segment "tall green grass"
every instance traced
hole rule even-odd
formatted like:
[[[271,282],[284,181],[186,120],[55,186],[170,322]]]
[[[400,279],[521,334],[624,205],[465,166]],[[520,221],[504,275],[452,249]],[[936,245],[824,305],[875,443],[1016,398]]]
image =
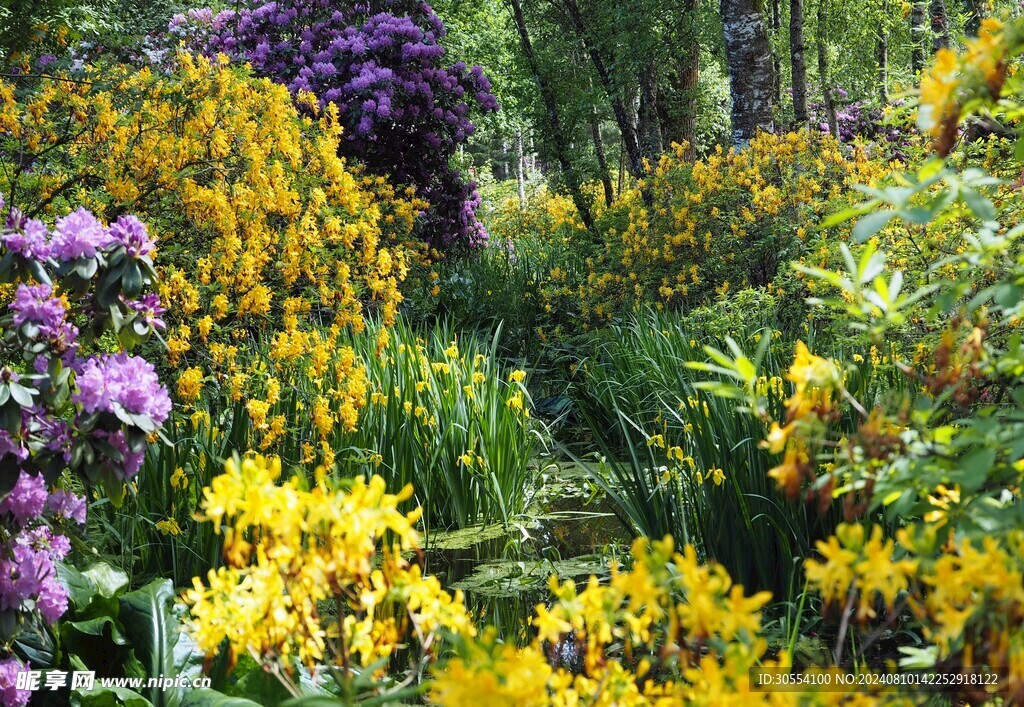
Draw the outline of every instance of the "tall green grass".
[[[628,325],[613,328],[610,335],[584,363],[584,377],[572,390],[579,412],[605,461],[589,467],[617,505],[623,518],[635,533],[658,538],[670,533],[677,541],[694,543],[705,557],[720,561],[737,581],[752,589],[769,589],[781,597],[802,581],[798,558],[810,555],[816,540],[828,535],[840,519],[835,505],[822,514],[802,503],[786,501],[776,490],[768,472],[779,460],[759,445],[767,431],[761,419],[738,410],[736,401],[717,396],[696,385],[707,377],[686,364],[707,359],[703,346],[716,344],[680,315],[649,311],[635,316]],[[772,343],[763,363],[763,391],[772,417],[783,420],[789,386],[782,379],[792,360],[792,343],[779,340]],[[847,382],[863,400],[871,400],[883,390],[898,384],[898,378],[871,367],[870,362],[850,375]],[[668,461],[660,448],[647,442],[660,433],[668,446],[679,446],[693,462],[684,474],[665,476]],[[757,316],[733,333],[752,350],[760,337],[774,335]],[[716,467],[725,473],[720,485],[706,478]],[[857,421],[850,416],[840,423],[853,430]]]
[[[457,335],[452,325],[442,322],[421,333],[401,319],[390,329],[389,344],[377,355],[376,325],[349,341],[364,362],[370,383],[367,402],[354,433],[337,428],[332,446],[339,451],[337,465],[346,473],[369,470],[382,475],[396,489],[411,482],[415,491],[414,501],[423,506],[426,523],[431,527],[462,528],[481,523],[510,522],[525,511],[540,477],[531,459],[542,440],[538,423],[529,417],[531,402],[522,376],[499,364],[500,326],[488,340],[467,334]]]

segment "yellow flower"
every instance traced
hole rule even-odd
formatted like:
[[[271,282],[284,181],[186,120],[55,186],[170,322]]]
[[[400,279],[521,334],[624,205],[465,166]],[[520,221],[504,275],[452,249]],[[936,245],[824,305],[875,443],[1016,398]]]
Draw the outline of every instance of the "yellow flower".
[[[203,377],[203,370],[197,367],[192,367],[187,369],[179,376],[177,384],[177,394],[183,401],[190,402],[197,400],[201,396]]]
[[[166,519],[159,521],[155,524],[156,528],[164,535],[179,536],[182,532],[182,530],[174,518],[166,518]]]
[[[172,488],[180,490],[186,490],[189,484],[189,479],[182,468],[179,466],[171,476],[169,481]]]

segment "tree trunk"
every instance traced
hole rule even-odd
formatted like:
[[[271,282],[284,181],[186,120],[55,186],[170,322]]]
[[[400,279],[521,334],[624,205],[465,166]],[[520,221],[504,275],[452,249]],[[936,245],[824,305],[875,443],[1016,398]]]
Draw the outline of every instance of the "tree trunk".
[[[888,76],[888,32],[884,22],[879,24],[876,41],[877,80],[880,104],[884,106],[888,103],[888,94],[887,90]],[[889,4],[887,0],[882,0],[882,15],[886,17],[889,9]]]
[[[930,14],[931,26],[933,34],[933,53],[945,48],[948,49],[950,45],[949,34],[949,20],[945,0],[931,0],[930,9]]]
[[[525,159],[524,156],[523,135],[522,128],[517,128],[515,132],[516,164],[516,172],[519,200],[521,205],[525,207],[526,201],[524,166]]]
[[[781,87],[782,78],[781,61],[772,44],[773,87],[773,99],[774,105],[778,106],[782,104]],[[781,31],[781,23],[780,0],[772,0],[772,18],[771,22],[773,37],[777,42]]]
[[[586,228],[591,231],[593,222],[589,207],[581,189],[581,181],[571,159],[570,141],[563,129],[553,91],[542,75],[532,46],[520,0],[509,0],[524,56],[537,84],[545,109],[557,158],[563,171],[573,201]]]
[[[980,29],[980,24],[984,14],[984,7],[981,0],[965,0],[965,4],[967,11],[967,15],[964,27],[965,34],[970,37],[976,37]]]
[[[601,180],[603,187],[606,205],[611,206],[614,200],[614,192],[601,131],[600,122],[597,113],[596,107],[594,107],[592,116],[591,129],[596,157],[600,171]]]
[[[649,59],[639,74],[639,82],[641,89],[638,122],[642,156],[652,165],[659,159],[663,150],[663,143],[657,109],[657,72],[655,63],[653,59]]]
[[[696,159],[696,126],[700,51],[700,45],[694,42],[680,63],[680,88],[684,96],[684,101],[680,123],[680,136],[685,145],[683,153],[683,159],[693,163]]]
[[[792,95],[795,121],[796,125],[804,125],[808,122],[806,65],[804,33],[804,0],[790,0],[790,48],[792,71]]]
[[[833,91],[828,71],[827,29],[828,0],[819,0],[817,15],[817,52],[819,77],[830,134],[838,139],[839,135]]]
[[[720,0],[720,6],[729,72],[732,108],[731,113],[733,140],[737,143],[744,142],[755,136],[758,129],[774,131],[772,92],[774,78],[772,69],[770,45],[762,14],[759,9],[756,0]]]
[[[923,52],[926,16],[926,10],[924,0],[914,0],[911,13],[911,58],[912,72],[916,75],[922,71],[924,64],[924,50]]]
[[[621,92],[612,79],[611,73],[585,23],[576,0],[562,0],[562,5],[566,10],[577,33],[582,41],[594,65],[602,85],[612,105],[615,118],[623,137],[623,142],[629,161],[629,166],[632,173],[639,180],[644,174],[639,136],[635,122],[630,120]],[[611,64],[615,66],[615,60],[613,56]]]

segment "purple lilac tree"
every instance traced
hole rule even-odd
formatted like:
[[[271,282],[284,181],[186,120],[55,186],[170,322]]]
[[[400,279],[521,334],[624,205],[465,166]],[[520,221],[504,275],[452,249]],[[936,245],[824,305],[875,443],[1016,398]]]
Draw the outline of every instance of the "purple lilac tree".
[[[126,484],[139,472],[148,442],[170,413],[172,403],[153,366],[145,359],[125,353],[96,353],[101,336],[110,333],[125,350],[145,340],[162,323],[160,302],[151,291],[156,279],[151,258],[153,244],[144,225],[133,216],[123,216],[107,227],[83,208],[57,220],[52,229],[36,219],[26,219],[17,208],[11,208],[0,230],[0,282],[14,284],[13,296],[0,318],[0,612],[0,703],[24,706],[30,693],[16,689],[16,673],[26,667],[19,658],[5,649],[23,632],[33,630],[39,622],[53,623],[67,610],[68,594],[58,580],[57,567],[71,549],[65,531],[86,522],[86,498],[73,492],[73,488],[102,488],[114,503],[120,502]],[[0,196],[0,214],[6,207]]]
[[[341,150],[367,167],[373,174],[386,175],[396,184],[413,186],[431,205],[423,224],[425,238],[434,246],[445,251],[485,244],[488,234],[474,215],[480,199],[475,186],[450,165],[453,155],[475,130],[469,114],[499,110],[488,80],[479,66],[470,68],[461,62],[444,67],[444,49],[439,42],[446,30],[429,4],[412,0],[368,0],[340,3],[333,0],[244,0],[240,9],[216,13],[206,8],[175,16],[168,27],[171,38],[184,40],[187,47],[210,54],[223,53],[234,59],[248,61],[257,73],[287,85],[292,92],[310,91],[324,104],[331,101],[339,107],[346,130]]]

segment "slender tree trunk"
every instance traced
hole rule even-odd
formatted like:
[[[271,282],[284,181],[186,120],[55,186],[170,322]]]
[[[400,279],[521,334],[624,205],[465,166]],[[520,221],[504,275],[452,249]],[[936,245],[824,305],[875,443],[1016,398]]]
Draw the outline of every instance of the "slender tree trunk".
[[[949,34],[949,20],[945,0],[931,0],[930,7],[930,18],[933,35],[933,53],[944,48],[948,49],[950,45]]]
[[[884,106],[888,103],[888,93],[887,89],[888,79],[888,31],[884,22],[879,24],[876,41],[877,80],[880,104]],[[882,0],[882,15],[886,17],[889,9],[889,4],[887,0]]]
[[[817,14],[817,53],[819,77],[830,133],[838,139],[839,135],[836,110],[834,100],[833,89],[829,75],[827,43],[827,24],[828,0],[819,0]]]
[[[596,157],[598,163],[606,204],[610,207],[614,200],[614,191],[606,155],[599,118],[595,107],[594,106],[591,123],[591,129]]]
[[[640,72],[639,83],[641,88],[638,121],[642,155],[653,165],[660,157],[663,150],[663,142],[657,108],[657,70],[653,58],[648,61]]]
[[[612,104],[614,116],[622,134],[631,172],[637,179],[642,178],[644,174],[639,136],[635,122],[630,120],[620,90],[616,85],[609,69],[586,25],[576,0],[561,0],[576,31],[588,52],[597,72],[603,88]],[[616,57],[611,57],[614,66]]]
[[[807,77],[804,34],[804,0],[790,0],[790,48],[792,72],[792,95],[795,121],[796,125],[805,125],[808,121],[807,96]]]
[[[911,64],[912,72],[916,75],[922,71],[924,64],[924,40],[926,16],[926,8],[923,0],[914,0],[911,13]]]
[[[781,85],[782,81],[781,60],[773,45],[772,50],[773,82],[773,97],[774,105],[778,106],[782,104]],[[781,31],[781,23],[780,0],[772,0],[772,16],[771,23],[773,36],[777,42]]]
[[[563,171],[573,201],[586,228],[591,231],[593,222],[588,204],[582,192],[580,178],[572,162],[570,140],[563,129],[553,91],[542,75],[532,46],[520,0],[509,0],[524,56],[536,82],[544,104],[557,158]]]
[[[976,37],[980,29],[980,23],[984,16],[984,8],[982,0],[965,0],[965,4],[967,11],[967,16],[964,27],[965,34],[970,37]]]
[[[770,47],[763,17],[756,0],[720,0],[720,7],[729,73],[732,106],[731,113],[733,140],[738,143],[746,141],[755,136],[758,129],[774,131],[772,92],[774,82]]]
[[[618,170],[617,193],[621,194],[624,190],[626,169],[625,162],[626,164],[626,156],[624,142],[620,139],[619,161]]]
[[[515,132],[516,164],[516,172],[519,200],[521,205],[525,206],[526,200],[524,165],[525,159],[524,154],[523,135],[522,128],[517,128]]]

